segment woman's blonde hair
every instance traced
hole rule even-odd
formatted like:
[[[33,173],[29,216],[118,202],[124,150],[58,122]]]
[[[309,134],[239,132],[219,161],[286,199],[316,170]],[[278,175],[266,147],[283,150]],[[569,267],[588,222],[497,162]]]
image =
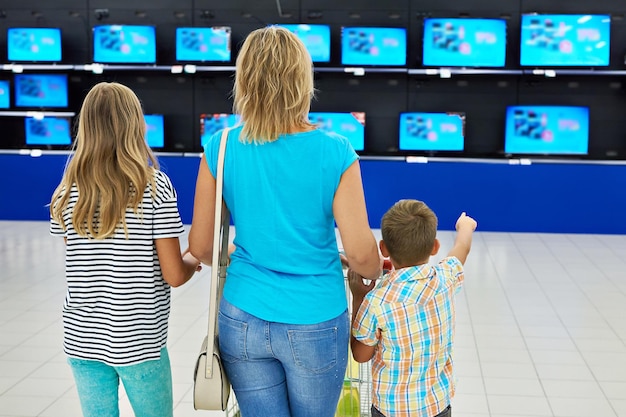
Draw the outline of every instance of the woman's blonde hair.
[[[314,94],[313,69],[311,57],[301,40],[287,29],[276,26],[270,26],[250,32],[237,56],[235,80],[233,91],[234,100],[233,111],[240,115],[243,124],[242,137],[251,142],[259,143],[275,141],[281,134],[313,129],[314,125],[308,121],[311,100]]]
[[[121,84],[103,82],[94,86],[89,92],[84,100],[79,116],[77,137],[74,146],[74,154],[69,161],[60,184],[53,193],[50,208],[52,218],[64,227],[64,212],[68,204],[72,187],[76,186],[78,193],[78,199],[71,213],[72,224],[80,236],[102,239],[114,235],[118,226],[122,226],[127,233],[125,217],[127,208],[132,208],[135,213],[139,213],[145,188],[150,182],[154,193],[154,169],[158,169],[158,162],[145,141],[146,125],[140,101],[131,89]]]

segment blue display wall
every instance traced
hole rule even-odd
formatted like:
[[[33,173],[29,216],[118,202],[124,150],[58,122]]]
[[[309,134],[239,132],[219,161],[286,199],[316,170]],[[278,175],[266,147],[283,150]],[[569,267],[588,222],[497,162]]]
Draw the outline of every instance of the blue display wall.
[[[482,231],[626,234],[626,218],[622,212],[626,205],[626,164],[610,164],[542,162],[528,165],[504,163],[500,161],[430,161],[426,163],[408,163],[404,160],[365,159],[361,161],[362,172],[371,227],[378,228],[383,214],[398,199],[411,198],[423,200],[437,213],[441,230],[452,230],[458,214],[463,211],[476,218]],[[10,153],[0,155],[1,195],[0,220],[47,220],[49,199],[62,174],[67,158],[66,154],[45,154],[39,157]],[[179,207],[184,223],[191,223],[196,174],[200,159],[196,156],[178,156],[160,155],[159,159],[163,170],[170,176],[178,192]]]

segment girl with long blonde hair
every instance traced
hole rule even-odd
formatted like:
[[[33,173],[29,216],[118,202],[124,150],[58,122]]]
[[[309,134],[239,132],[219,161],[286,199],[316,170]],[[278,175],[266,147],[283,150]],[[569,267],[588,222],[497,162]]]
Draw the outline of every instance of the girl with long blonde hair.
[[[199,261],[187,252],[181,255],[179,237],[184,232],[177,206],[176,192],[168,176],[159,170],[157,161],[145,140],[146,125],[140,101],[132,90],[122,84],[102,82],[96,85],[86,95],[79,116],[77,137],[62,179],[52,197],[50,207],[52,235],[64,237],[66,244],[66,267],[67,293],[63,308],[64,336],[64,349],[73,372],[84,417],[118,416],[118,384],[122,381],[136,416],[173,416],[171,371],[166,347],[170,301],[170,287],[185,284],[199,268]]]

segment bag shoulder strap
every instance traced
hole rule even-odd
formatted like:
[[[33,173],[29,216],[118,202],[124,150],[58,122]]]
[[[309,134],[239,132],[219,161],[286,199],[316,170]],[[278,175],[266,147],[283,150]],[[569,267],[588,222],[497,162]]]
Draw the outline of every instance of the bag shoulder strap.
[[[213,372],[213,365],[212,354],[214,347],[214,343],[217,333],[216,327],[219,307],[219,302],[221,298],[223,285],[226,275],[226,270],[228,263],[228,249],[230,221],[230,213],[223,199],[223,183],[226,146],[228,139],[229,128],[223,130],[221,137],[216,174],[216,188],[213,248],[211,271],[210,293],[209,304],[209,314],[207,338],[207,356],[205,373],[207,378],[212,378]]]

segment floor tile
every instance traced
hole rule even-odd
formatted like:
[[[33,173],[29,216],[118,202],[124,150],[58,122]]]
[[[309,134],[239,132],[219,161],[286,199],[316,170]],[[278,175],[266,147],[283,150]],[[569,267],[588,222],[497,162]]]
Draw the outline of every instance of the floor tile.
[[[488,395],[489,411],[494,414],[513,415],[546,416],[553,416],[548,400],[544,397],[499,395]]]
[[[548,398],[549,402],[556,416],[571,417],[588,417],[592,416],[617,417],[617,415],[608,400],[604,399],[586,398],[579,399],[569,398]]]

